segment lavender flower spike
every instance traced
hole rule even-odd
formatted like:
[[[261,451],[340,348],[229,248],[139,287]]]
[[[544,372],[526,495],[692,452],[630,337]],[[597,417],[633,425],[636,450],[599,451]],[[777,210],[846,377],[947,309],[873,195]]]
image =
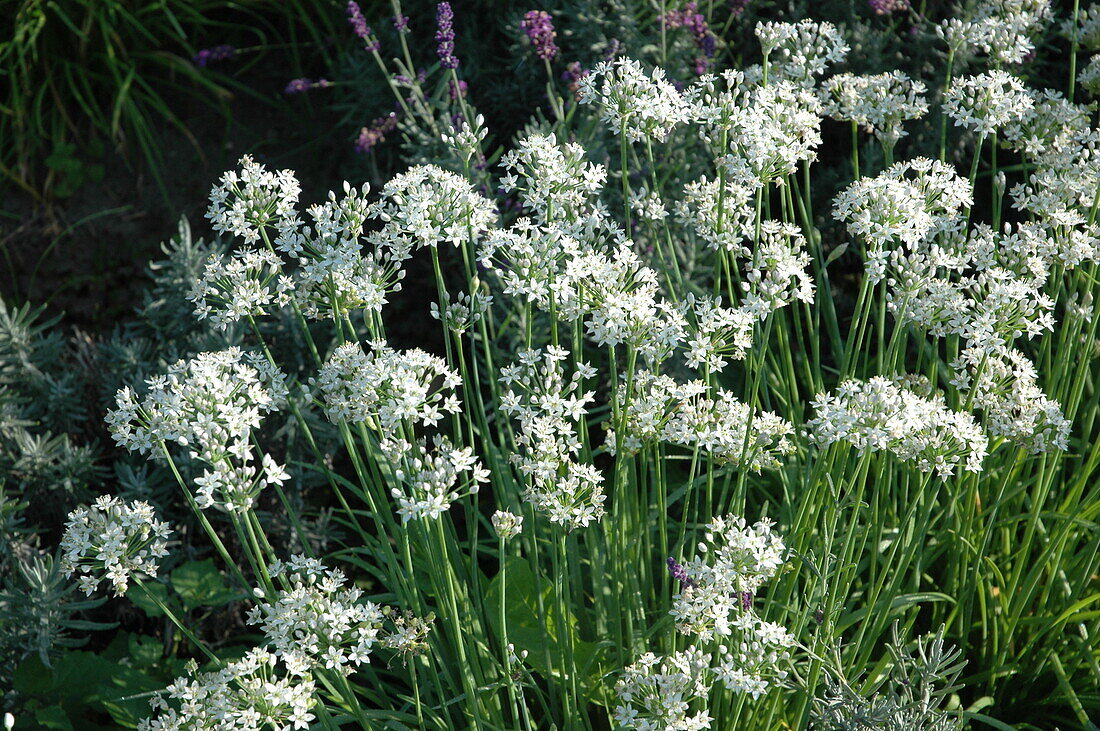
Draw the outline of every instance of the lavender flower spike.
[[[378,51],[380,48],[380,42],[375,38],[371,29],[367,23],[359,5],[355,0],[349,0],[347,7],[347,13],[348,21],[356,35],[365,42],[365,47],[368,52]]]
[[[453,28],[453,11],[449,2],[444,1],[437,4],[437,31],[436,35],[437,51],[441,67],[447,69],[457,69],[459,65],[459,60],[454,54],[455,48],[454,44],[455,36]]]
[[[559,50],[555,43],[556,32],[553,26],[551,16],[546,11],[532,10],[526,13],[521,23],[521,27],[534,46],[536,55],[541,59],[549,61],[554,59],[557,55]]]

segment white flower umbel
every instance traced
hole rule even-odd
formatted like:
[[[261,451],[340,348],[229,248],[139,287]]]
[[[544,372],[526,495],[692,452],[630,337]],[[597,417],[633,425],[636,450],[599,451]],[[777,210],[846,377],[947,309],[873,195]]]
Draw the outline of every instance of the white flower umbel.
[[[765,21],[756,24],[755,33],[760,43],[770,74],[774,73],[775,77],[787,79],[803,86],[812,86],[815,77],[823,74],[829,66],[842,63],[850,49],[834,25],[828,22],[817,22],[806,19],[795,23]]]
[[[846,223],[849,232],[867,242],[866,275],[873,284],[881,281],[885,274],[888,261],[893,249],[899,246],[914,248],[934,232],[954,228],[960,209],[972,205],[973,197],[969,182],[959,176],[950,165],[924,158],[918,158],[895,164],[874,178],[864,178],[851,184],[834,199],[834,217]]]
[[[309,209],[313,228],[297,224],[283,228],[275,243],[276,248],[297,259],[299,267],[294,271],[294,295],[304,315],[311,318],[342,318],[357,310],[379,313],[391,292],[399,291],[405,274],[403,264],[411,256],[412,242],[405,236],[378,241],[365,252],[362,244],[363,228],[369,217],[371,207],[366,198],[368,187],[364,184],[361,189],[355,189],[345,182],[343,198],[330,191],[328,200]]]
[[[434,319],[439,320],[447,329],[460,334],[465,332],[481,320],[485,313],[490,309],[493,299],[491,295],[475,292],[472,296],[468,294],[459,294],[453,302],[448,294],[444,292],[445,304],[441,315],[439,304],[433,300],[430,304],[430,316]]]
[[[759,316],[747,307],[730,308],[721,306],[721,298],[689,295],[684,302],[685,310],[691,314],[684,343],[686,363],[695,368],[704,366],[713,372],[721,372],[728,363],[727,358],[743,359],[752,345],[754,328]]]
[[[261,731],[267,729],[308,729],[315,717],[311,710],[314,706],[315,681],[310,677],[288,677],[276,654],[263,649],[251,649],[239,660],[229,663],[220,670],[199,673],[193,661],[188,668],[188,675],[176,679],[167,689],[168,701],[158,694],[152,701],[153,708],[160,711],[156,716],[139,722],[138,731],[192,731],[196,729],[212,729],[218,731]]]
[[[985,0],[977,4],[970,19],[951,18],[937,26],[937,32],[956,54],[973,55],[985,53],[996,66],[1018,64],[1035,50],[1035,43],[1051,15],[1049,0]]]
[[[507,172],[501,179],[501,188],[506,192],[517,196],[539,225],[554,223],[567,226],[576,223],[583,217],[594,214],[600,207],[598,197],[607,177],[605,167],[585,160],[586,151],[577,142],[560,144],[550,135],[530,135],[520,140],[518,145],[501,157],[501,165]]]
[[[116,397],[117,408],[108,413],[106,420],[115,442],[133,452],[156,454],[169,443],[175,443],[209,466],[197,480],[196,503],[203,509],[214,506],[232,512],[240,512],[250,508],[259,492],[272,482],[280,483],[289,478],[285,471],[270,455],[262,455],[259,466],[255,463],[251,438],[252,431],[260,426],[263,416],[285,404],[287,393],[284,375],[271,366],[262,356],[231,348],[224,351],[201,354],[189,360],[182,360],[171,367],[166,375],[148,379],[148,392],[141,399],[128,387],[119,391]]]
[[[265,315],[272,306],[280,307],[289,303],[293,285],[292,280],[282,273],[282,262],[277,255],[265,249],[244,249],[227,256],[212,256],[206,265],[201,278],[196,281],[188,297],[195,305],[195,313],[199,320],[208,319],[214,327],[223,331],[230,324],[247,317]]]
[[[1095,97],[1100,96],[1100,55],[1095,55],[1089,62],[1079,73],[1077,79],[1078,83],[1089,93]]]
[[[729,136],[730,152],[720,161],[727,169],[733,180],[745,181],[754,180],[757,185],[763,185],[794,173],[799,162],[815,160],[820,142],[821,105],[814,92],[787,81],[777,81],[767,86],[755,87],[745,94],[733,118]]]
[[[624,411],[622,430],[609,430],[606,441],[608,451],[613,454],[620,450],[628,454],[635,454],[644,447],[658,442],[665,438],[669,423],[683,403],[702,396],[707,392],[706,384],[697,380],[681,383],[668,376],[645,370],[635,372],[633,394]],[[622,388],[625,393],[625,384]]]
[[[680,221],[695,232],[696,236],[712,249],[723,249],[730,251],[740,248],[743,241],[752,236],[755,212],[752,203],[760,183],[755,177],[739,182],[731,175],[723,183],[702,177],[685,185],[681,199],[676,203],[675,210]]]
[[[713,398],[702,395],[683,401],[665,425],[661,435],[662,440],[689,448],[697,448],[712,455],[716,460],[758,473],[764,470],[779,467],[780,458],[793,454],[795,446],[791,438],[794,432],[792,425],[772,412],[753,413],[749,406],[724,389],[718,388]]]
[[[584,380],[595,377],[595,370],[580,362],[571,376],[566,375],[563,365],[570,355],[566,350],[550,346],[543,350],[527,350],[518,354],[516,363],[501,369],[500,381],[506,390],[501,399],[500,409],[517,421],[516,440],[517,451],[511,459],[528,483],[524,498],[553,522],[571,529],[587,526],[604,515],[603,476],[593,465],[579,462],[576,458],[582,446],[577,427],[595,393],[582,391]]]
[[[856,123],[868,133],[874,135],[885,148],[893,149],[899,139],[907,134],[901,125],[905,121],[919,118],[928,112],[928,104],[925,98],[926,88],[923,83],[912,79],[900,71],[892,71],[881,74],[860,76],[849,74],[841,74],[827,79],[823,84],[824,113],[834,119]]]
[[[549,312],[553,308],[561,320],[575,319],[580,313],[576,289],[566,272],[567,263],[577,256],[582,246],[581,242],[557,225],[547,228],[536,225],[528,218],[520,218],[507,230],[495,230],[485,237],[479,251],[479,260],[499,281],[499,288],[505,296],[523,298],[543,312]]]
[[[379,640],[384,621],[382,606],[363,600],[363,591],[357,587],[347,585],[347,579],[341,571],[325,567],[320,561],[296,554],[285,562],[275,561],[269,566],[272,579],[285,588],[259,602],[248,614],[248,622],[260,627],[274,652],[292,675],[303,676],[320,667],[348,675],[368,659]]]
[[[743,292],[742,307],[757,318],[762,320],[775,311],[797,300],[812,304],[814,297],[814,284],[809,273],[810,257],[806,250],[806,240],[797,226],[776,221],[764,221],[761,225],[760,238],[749,255],[749,261],[745,264],[741,286]]]
[[[213,187],[210,194],[210,205],[206,214],[215,231],[228,233],[243,238],[247,244],[260,240],[260,228],[278,227],[280,223],[293,218],[300,191],[300,186],[292,170],[270,172],[262,165],[256,163],[247,155],[239,159],[240,171],[229,171],[223,174],[219,185]]]
[[[988,441],[980,426],[970,414],[953,411],[948,408],[942,394],[931,392],[931,385],[918,379],[892,381],[879,375],[865,382],[852,379],[841,383],[833,394],[821,393],[812,401],[815,417],[807,423],[808,436],[823,447],[845,440],[861,452],[884,450],[892,452],[900,459],[913,462],[921,472],[935,472],[943,479],[949,478],[960,465],[969,472],[980,472],[987,452]]]
[[[337,348],[310,383],[321,395],[328,418],[335,424],[345,420],[352,423],[363,423],[384,433],[392,431],[403,423],[431,426],[437,424],[445,414],[461,411],[458,400],[452,391],[461,384],[461,378],[440,358],[419,349],[396,351],[384,342],[371,343],[371,352],[365,353],[358,342],[350,342]]]
[[[1021,119],[1034,106],[1034,100],[1017,77],[1000,70],[994,70],[979,75],[959,78],[953,81],[945,96],[944,112],[955,121],[955,125],[972,130],[983,136],[993,134],[1010,123]]]
[[[780,536],[772,531],[772,522],[765,518],[750,527],[741,516],[716,517],[708,524],[705,539],[699,546],[701,556],[680,566],[673,566],[674,577],[681,581],[681,591],[675,595],[671,612],[680,633],[695,635],[704,640],[728,637],[734,633],[736,618],[752,612],[752,598],[765,583],[775,576],[784,562],[785,546]]]
[[[433,247],[444,241],[459,246],[464,240],[474,245],[480,235],[495,224],[497,216],[493,202],[474,191],[469,181],[456,174],[433,165],[419,165],[391,179],[382,189],[380,200],[370,207],[370,215],[383,223],[381,229],[370,234],[367,239],[375,246],[394,249]]]
[[[497,534],[501,539],[508,540],[518,535],[522,532],[523,517],[507,511],[496,510],[491,519],[493,527]]]
[[[644,731],[692,731],[711,728],[712,718],[704,707],[711,688],[710,655],[697,647],[692,646],[684,650],[665,657],[659,657],[651,653],[645,653],[638,658],[637,662],[627,667],[614,687],[620,703],[614,710],[614,718],[620,728]]]
[[[489,480],[489,471],[482,466],[471,447],[457,448],[445,437],[435,435],[430,450],[427,440],[423,438],[414,443],[399,439],[384,439],[379,446],[390,463],[393,476],[403,488],[392,487],[391,493],[399,507],[397,511],[403,523],[424,518],[437,519],[450,508],[451,504],[465,496],[477,494],[481,485]]]
[[[601,117],[616,134],[624,134],[629,141],[636,142],[647,138],[662,143],[677,125],[689,121],[691,114],[689,105],[684,98],[666,78],[663,68],[654,68],[648,76],[637,61],[626,58],[619,58],[609,62],[601,62],[580,81],[580,102],[598,105]]]
[[[1020,351],[1007,348],[991,353],[976,347],[962,351],[959,358],[951,363],[953,374],[951,383],[965,396],[983,409],[987,428],[991,434],[1003,437],[1032,453],[1040,453],[1067,449],[1071,422],[1064,417],[1060,404],[1046,396],[1038,385],[1038,378],[1034,364]]]
[[[155,510],[145,501],[125,502],[113,496],[100,496],[91,507],[79,507],[69,514],[64,535],[61,541],[61,567],[68,576],[79,574],[79,586],[89,596],[98,588],[100,581],[105,579],[110,582],[116,595],[125,595],[131,575],[138,574],[156,577],[159,558],[168,555],[166,545],[171,533],[168,524],[157,520]]]
[[[1002,132],[1003,139],[1014,149],[1036,164],[1047,168],[1064,169],[1071,168],[1085,147],[1096,140],[1097,132],[1092,127],[1092,109],[1088,106],[1070,103],[1058,92],[1048,90],[1043,92],[1029,92],[1035,104],[1020,118],[1006,125]]]

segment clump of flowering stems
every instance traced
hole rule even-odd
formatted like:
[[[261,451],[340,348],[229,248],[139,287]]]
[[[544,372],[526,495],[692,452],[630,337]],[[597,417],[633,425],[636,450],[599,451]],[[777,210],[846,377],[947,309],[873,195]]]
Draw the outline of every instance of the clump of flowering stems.
[[[944,626],[923,652],[945,660],[920,686],[956,687],[955,644],[968,664],[962,703],[988,695],[993,705],[967,709],[931,692],[921,699],[921,718],[947,729],[1009,707],[1024,662],[1028,683],[1041,676],[1061,709],[1080,709],[1096,632],[1096,470],[1100,463],[1096,384],[1100,177],[1093,110],[995,67],[1029,49],[1050,8],[1031,1],[992,4],[941,29],[949,59],[969,57],[967,73],[926,88],[903,74],[829,76],[850,50],[840,31],[828,23],[761,23],[762,66],[705,75],[680,89],[660,70],[627,55],[604,61],[579,80],[580,105],[517,140],[495,166],[474,170],[486,127],[478,116],[451,130],[436,124],[405,47],[398,101],[448,151],[441,165],[415,165],[374,192],[349,184],[300,215],[296,177],[245,159],[212,190],[208,219],[237,249],[209,263],[190,294],[198,315],[221,327],[247,324],[248,347],[186,357],[138,390],[122,389],[108,420],[120,446],[167,461],[228,573],[253,598],[249,616],[265,637],[245,658],[176,681],[170,698],[202,691],[209,704],[275,722],[465,728],[799,728],[869,708],[903,728],[910,701],[859,696],[855,679],[881,673],[895,621],[915,638],[925,626]],[[323,559],[270,543],[260,502],[302,523],[276,444],[287,430],[300,433],[310,470],[322,475],[346,533],[345,548]],[[853,173],[822,212],[811,192],[824,115],[853,124]],[[906,155],[907,133],[933,107],[942,111],[969,158]],[[414,257],[430,263],[435,283],[414,314],[389,305]],[[393,346],[411,317],[441,325],[437,352]],[[452,11],[440,6],[439,50],[454,83]],[[886,164],[857,159],[860,127],[881,142]],[[846,250],[859,271],[830,281],[830,267]],[[528,14],[548,62],[548,17]],[[263,700],[252,693],[261,675],[280,696]],[[351,25],[382,64],[360,14]],[[1023,164],[998,166],[1002,142]],[[303,367],[279,353],[304,351]]]

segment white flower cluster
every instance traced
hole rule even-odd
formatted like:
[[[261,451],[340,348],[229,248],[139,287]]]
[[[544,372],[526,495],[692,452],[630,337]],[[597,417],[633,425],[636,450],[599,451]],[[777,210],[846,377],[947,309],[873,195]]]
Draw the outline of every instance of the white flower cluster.
[[[1038,377],[1034,364],[1020,351],[1006,348],[992,353],[974,347],[963,351],[951,365],[953,374],[951,383],[967,398],[983,410],[988,431],[1034,453],[1068,449],[1068,440],[1071,424],[1064,416],[1059,403],[1048,398],[1038,385]]]
[[[516,536],[522,532],[523,517],[507,511],[496,510],[491,519],[491,522],[495,531],[501,539],[507,540]]]
[[[753,618],[751,599],[764,584],[775,576],[784,562],[785,546],[780,536],[772,530],[773,523],[765,518],[750,527],[741,516],[716,517],[708,524],[704,542],[699,543],[700,557],[685,563],[677,574],[682,583],[681,591],[674,596],[671,614],[680,633],[696,635],[704,641],[732,636],[744,623],[737,621],[746,615]]]
[[[1071,40],[1075,38],[1080,48],[1093,51],[1100,51],[1100,4],[1094,3],[1090,6],[1078,8],[1076,25],[1072,16],[1066,19],[1062,25],[1062,34]]]
[[[754,178],[738,183],[731,175],[723,182],[702,177],[685,185],[682,198],[676,203],[675,208],[678,219],[689,228],[710,248],[730,251],[740,248],[741,242],[753,235],[754,210],[751,204],[760,183]]]
[[[500,409],[517,421],[516,443],[518,450],[511,458],[528,482],[525,498],[553,522],[570,528],[585,527],[604,515],[603,475],[595,466],[575,460],[582,447],[576,424],[586,415],[586,407],[593,399],[594,391],[583,392],[583,380],[595,377],[595,372],[588,364],[578,363],[575,372],[567,378],[562,365],[569,357],[568,351],[550,346],[543,350],[526,350],[518,354],[516,363],[502,368],[500,380],[506,391],[501,398]]]
[[[630,242],[622,241],[609,253],[594,250],[581,252],[566,263],[565,276],[577,292],[582,315],[587,315],[585,326],[587,334],[599,345],[614,347],[624,344],[636,349],[651,362],[658,362],[668,357],[683,337],[685,323],[679,309],[658,297],[658,271],[645,265],[634,251]]]
[[[467,294],[459,294],[453,302],[448,293],[444,293],[444,306],[441,314],[439,303],[432,301],[430,305],[430,316],[439,321],[450,331],[460,334],[465,332],[478,323],[490,308],[493,300],[492,296],[477,292],[472,295]]]
[[[741,285],[744,294],[741,306],[760,320],[797,299],[805,303],[812,303],[814,298],[814,284],[807,270],[810,265],[810,259],[806,249],[806,240],[797,226],[769,220],[762,222],[760,237],[748,258]]]
[[[363,591],[356,586],[346,586],[348,580],[340,570],[327,568],[318,560],[296,554],[285,562],[275,561],[270,566],[271,577],[286,586],[268,601],[261,601],[248,613],[248,622],[260,627],[276,655],[293,676],[306,676],[319,666],[348,675],[368,659],[379,638],[384,622],[383,607],[363,599]]]
[[[703,651],[694,643],[685,650],[663,659],[646,652],[637,663],[626,668],[615,688],[621,702],[615,712],[616,721],[629,729],[710,729],[711,718],[704,705],[712,687],[719,682],[733,692],[759,698],[775,683],[783,681],[788,673],[783,667],[796,643],[792,635],[780,625],[762,620],[753,610],[753,597],[764,583],[774,577],[784,562],[785,546],[766,518],[751,527],[739,516],[713,518],[699,549],[703,556],[682,566],[669,559],[669,567],[682,585],[671,612],[679,632],[697,636],[697,640],[717,647],[714,652]]]
[[[713,397],[708,396],[706,386],[700,380],[681,384],[666,376],[641,371],[635,375],[634,393],[626,400],[626,383],[620,384],[619,402],[627,402],[621,435],[610,429],[608,436],[608,450],[614,453],[621,438],[623,452],[632,453],[651,443],[662,441],[711,454],[718,460],[757,472],[778,467],[780,458],[795,452],[793,425],[771,412],[756,413],[726,390],[718,388]]]
[[[973,130],[983,136],[995,133],[1007,125],[1022,118],[1034,106],[1034,100],[1017,77],[1000,70],[994,70],[979,75],[959,78],[953,81],[945,96],[944,112],[955,121],[955,125]]]
[[[155,578],[158,568],[158,559],[168,555],[166,545],[171,533],[168,524],[157,520],[153,508],[144,501],[125,502],[115,497],[103,495],[99,497],[92,506],[78,508],[69,514],[64,535],[60,543],[61,565],[67,576],[79,574],[79,587],[89,596],[96,590],[103,578],[111,582],[116,596],[125,594],[131,574],[144,574]]]
[[[294,210],[300,194],[300,186],[292,170],[283,170],[272,173],[247,155],[239,159],[240,171],[229,171],[223,174],[219,185],[214,186],[210,194],[210,205],[206,214],[215,231],[229,233],[244,239],[246,243],[253,243],[261,239],[261,229],[278,225],[281,220],[294,217]]]
[[[804,19],[796,23],[780,22],[761,22],[756,25],[755,31],[770,71],[774,71],[777,76],[794,82],[802,86],[812,86],[815,77],[823,74],[829,66],[842,63],[850,49],[842,36],[832,23]]]
[[[1049,0],[984,0],[976,6],[972,19],[951,18],[937,26],[937,32],[954,52],[970,54],[984,53],[997,65],[1020,63],[1035,50],[1035,42],[1052,15]]]
[[[865,263],[866,275],[873,284],[883,279],[894,249],[900,245],[914,249],[928,237],[940,231],[956,228],[960,209],[972,205],[973,197],[969,182],[959,176],[951,166],[925,158],[916,158],[909,161],[896,163],[874,178],[864,178],[851,184],[834,199],[834,217],[846,223],[850,234],[863,238],[868,244]]]
[[[684,98],[665,77],[664,69],[657,67],[647,76],[638,62],[621,56],[611,61],[598,63],[579,83],[580,103],[598,104],[601,117],[615,133],[623,134],[632,142],[649,139],[661,142],[668,138],[675,126],[690,121],[691,108]]]
[[[721,298],[689,294],[684,301],[685,308],[691,315],[684,347],[686,364],[694,368],[702,366],[715,373],[720,372],[725,368],[729,357],[739,360],[744,358],[752,346],[754,327],[759,317],[746,306],[734,308],[721,307]]]
[[[518,145],[501,157],[501,165],[507,172],[501,177],[500,186],[505,192],[517,195],[526,210],[533,211],[537,223],[544,226],[553,223],[563,227],[578,223],[578,219],[594,213],[599,207],[598,197],[608,176],[604,166],[586,161],[584,148],[575,142],[560,144],[550,135],[530,135],[521,139]]]
[[[859,125],[868,133],[874,135],[885,148],[892,149],[900,138],[907,134],[901,125],[905,121],[919,118],[928,112],[928,104],[924,96],[926,89],[924,83],[912,79],[900,71],[892,71],[881,74],[859,76],[847,73],[831,77],[824,82],[821,95],[825,114],[837,120],[853,122]]]
[[[394,177],[382,187],[380,200],[370,207],[371,216],[383,222],[382,228],[367,237],[375,246],[400,250],[411,248],[435,247],[441,242],[449,242],[457,247],[464,241],[474,244],[480,235],[495,224],[497,216],[493,203],[473,190],[469,181],[456,174],[433,165],[418,165]]]
[[[1095,96],[1100,96],[1100,55],[1096,55],[1082,68],[1078,75],[1077,81],[1085,90]]]
[[[827,446],[845,440],[861,452],[887,450],[902,460],[913,461],[921,472],[935,472],[943,479],[949,478],[960,465],[967,471],[980,472],[987,452],[988,441],[980,426],[970,414],[951,410],[940,393],[933,393],[930,384],[915,378],[892,380],[877,375],[866,382],[853,379],[842,382],[833,394],[821,393],[812,401],[815,417],[807,423],[807,435],[816,443]]]
[[[445,437],[435,435],[430,450],[426,439],[422,438],[413,443],[400,439],[385,439],[379,445],[390,464],[393,476],[404,488],[393,487],[390,492],[399,505],[397,512],[404,523],[425,518],[437,519],[450,508],[451,504],[465,496],[477,494],[481,485],[489,480],[489,471],[482,466],[471,447],[457,448]]]
[[[251,508],[259,492],[272,482],[281,483],[288,479],[287,473],[270,455],[262,454],[259,467],[255,464],[250,437],[253,430],[259,427],[263,416],[284,405],[287,395],[285,376],[259,355],[231,348],[224,351],[204,353],[172,365],[166,375],[147,380],[148,392],[141,398],[129,387],[121,389],[116,396],[117,408],[108,413],[106,421],[116,443],[132,452],[149,453],[171,441],[175,443],[209,466],[196,480],[196,501],[201,509],[215,506],[233,512],[241,512]]]
[[[308,729],[315,717],[310,711],[314,706],[315,681],[310,677],[286,677],[276,654],[259,648],[250,650],[241,658],[215,671],[198,673],[195,663],[190,664],[188,675],[176,679],[167,689],[168,698],[176,703],[173,708],[162,696],[154,696],[152,707],[159,712],[156,717],[139,721],[138,731],[193,731],[197,729],[209,729],[215,731],[250,731]]]
[[[272,305],[280,307],[289,303],[293,285],[292,280],[282,273],[282,262],[277,255],[265,249],[244,249],[227,256],[212,256],[205,266],[202,276],[196,280],[187,298],[195,304],[195,313],[199,320],[209,319],[214,327],[223,330],[230,324],[250,316],[264,315]]]
[[[710,690],[710,655],[699,648],[693,646],[666,657],[659,657],[651,653],[643,653],[635,663],[627,667],[615,685],[620,702],[614,710],[614,718],[621,728],[642,731],[692,731],[711,728],[712,719],[706,709],[692,710],[705,703]]]
[[[918,247],[904,255],[899,252],[892,261],[893,269],[888,301],[890,308],[902,319],[925,329],[936,338],[954,334],[962,337],[966,345],[990,352],[1004,348],[1021,336],[1032,338],[1053,327],[1054,300],[1042,291],[1051,266],[1057,259],[1065,263],[1079,257],[1092,256],[1092,250],[1074,253],[1056,247],[1054,239],[1039,224],[1021,224],[1014,233],[1007,224],[1004,233],[996,233],[986,225],[979,225],[965,235],[961,232],[944,236],[939,243]]]
[[[754,180],[760,186],[794,173],[800,161],[816,160],[817,148],[820,144],[821,103],[813,91],[788,81],[777,81],[766,86],[753,87],[745,93],[730,120],[730,153],[721,160],[735,180],[743,181]]]
[[[1069,168],[1073,166],[1081,148],[1095,142],[1098,134],[1092,127],[1092,109],[1088,106],[1070,103],[1058,92],[1049,90],[1038,92],[1028,90],[1034,105],[1022,117],[1006,125],[1002,132],[1003,139],[1015,150],[1037,165],[1048,168]]]
[[[405,423],[431,426],[437,424],[445,414],[460,412],[459,399],[451,391],[461,385],[461,378],[440,358],[419,349],[396,351],[381,340],[371,344],[371,352],[365,353],[358,342],[349,342],[337,348],[310,382],[311,387],[320,392],[327,417],[334,423],[345,421],[365,424],[384,433],[390,432]]]
[[[283,227],[275,243],[277,248],[297,260],[299,266],[294,273],[295,298],[305,316],[317,319],[329,317],[339,319],[358,309],[379,313],[389,294],[400,290],[404,263],[410,257],[412,244],[407,238],[395,237],[379,241],[365,254],[361,243],[364,225],[371,216],[371,207],[366,198],[368,187],[365,183],[358,191],[345,182],[341,199],[331,190],[326,201],[309,208],[308,212],[313,221],[313,228],[295,223]]]

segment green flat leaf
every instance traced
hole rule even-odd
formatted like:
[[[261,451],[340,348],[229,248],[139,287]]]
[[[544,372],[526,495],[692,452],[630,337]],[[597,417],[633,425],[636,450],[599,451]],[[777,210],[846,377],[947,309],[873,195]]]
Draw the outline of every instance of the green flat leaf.
[[[228,586],[223,575],[216,567],[212,559],[188,562],[175,569],[170,575],[170,583],[175,592],[179,594],[188,610],[204,606],[220,606],[243,596]]]
[[[136,585],[130,585],[125,596],[134,604],[140,608],[150,617],[156,617],[163,616],[163,612],[151,598],[140,588]],[[168,599],[168,587],[162,583],[149,581],[144,583],[145,588],[167,605]]]

